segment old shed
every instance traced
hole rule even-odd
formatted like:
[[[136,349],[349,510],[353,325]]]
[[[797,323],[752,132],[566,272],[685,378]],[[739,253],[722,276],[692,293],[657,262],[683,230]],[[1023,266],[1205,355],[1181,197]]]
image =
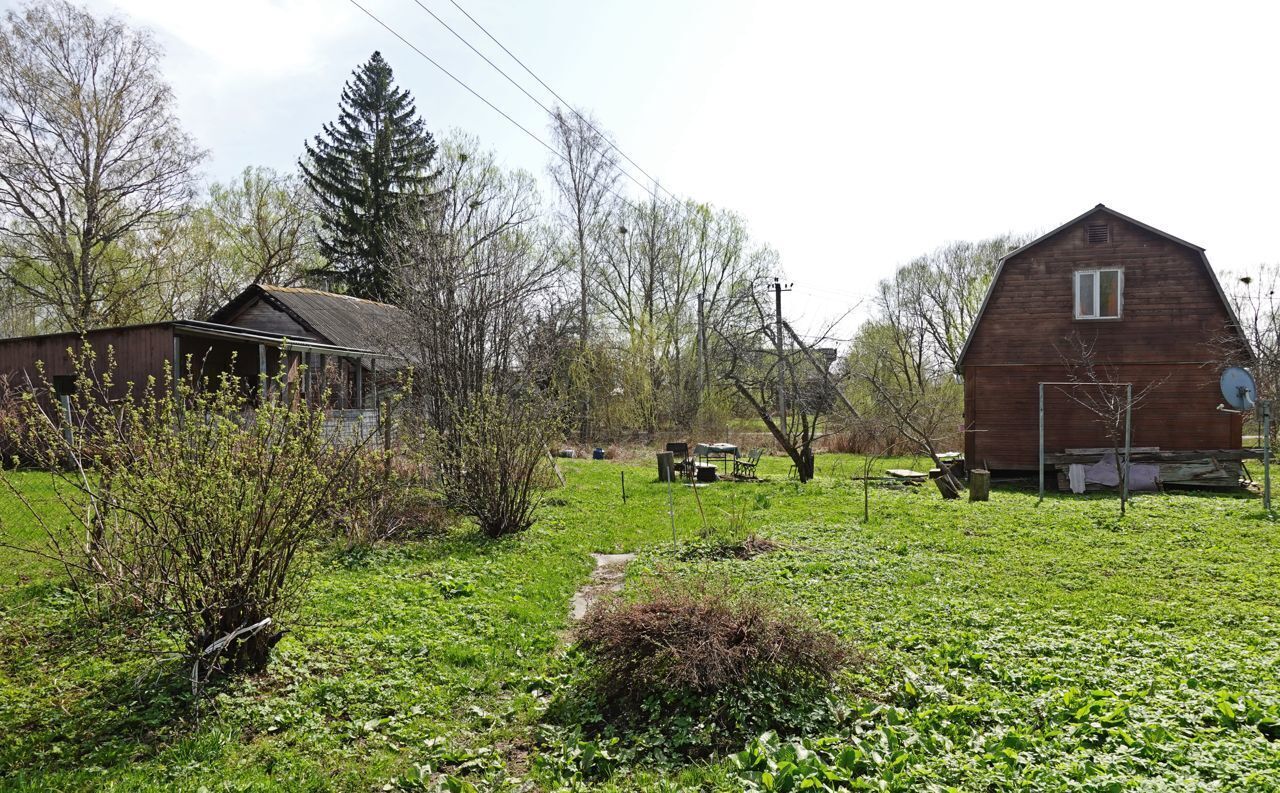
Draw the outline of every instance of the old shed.
[[[45,377],[74,372],[73,359],[88,345],[95,352],[98,372],[105,371],[108,349],[115,360],[115,389],[142,388],[151,379],[161,383],[167,369],[199,381],[216,382],[223,373],[232,374],[256,393],[264,381],[282,379],[292,398],[316,400],[323,394],[327,399],[325,406],[347,419],[365,421],[374,410],[379,386],[391,386],[386,340],[395,333],[403,314],[393,306],[317,290],[256,285],[245,290],[206,321],[184,320],[97,329],[82,336],[67,332],[0,340],[0,373],[12,386],[41,385],[36,364],[43,365]]]
[[[1039,464],[1040,384],[1078,380],[1080,345],[1087,346],[1107,382],[1132,382],[1139,392],[1151,386],[1144,402],[1132,416],[1132,445],[1170,452],[1241,449],[1242,417],[1218,410],[1221,349],[1225,339],[1239,336],[1238,323],[1202,248],[1100,205],[1007,255],[1000,263],[956,366],[964,381],[965,454],[971,465],[1002,471],[1035,470]],[[1046,386],[1044,430],[1046,452],[1057,456],[1071,449],[1109,446],[1105,431],[1097,417],[1068,396],[1069,388]]]

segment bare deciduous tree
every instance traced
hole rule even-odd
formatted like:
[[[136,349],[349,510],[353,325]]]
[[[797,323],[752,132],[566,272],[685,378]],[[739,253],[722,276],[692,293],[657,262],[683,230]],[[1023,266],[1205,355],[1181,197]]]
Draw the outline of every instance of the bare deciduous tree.
[[[1096,349],[1096,339],[1087,339],[1076,331],[1056,346],[1066,367],[1069,386],[1055,386],[1056,390],[1089,414],[1100,427],[1114,458],[1120,495],[1120,514],[1125,515],[1127,506],[1129,472],[1123,452],[1129,437],[1131,416],[1141,408],[1153,391],[1160,387],[1167,378],[1141,383],[1122,383],[1118,369],[1101,360]]]
[[[198,301],[189,310],[190,315],[200,319],[206,316],[248,285],[261,283],[288,286],[301,282],[308,273],[321,268],[322,259],[314,231],[316,220],[310,205],[310,198],[297,177],[263,167],[248,167],[232,183],[211,185],[207,200],[192,213],[191,224],[192,243],[203,247],[207,256],[194,274],[194,296]]]
[[[489,153],[478,152],[472,139],[453,139],[443,143],[438,195],[408,209],[390,246],[396,289],[408,320],[404,327],[386,329],[387,345],[415,367],[414,389],[422,415],[436,432],[447,436],[453,429],[453,411],[493,386],[501,393],[511,388],[513,377],[534,377],[518,354],[533,329],[535,312],[559,271],[538,222],[537,192],[532,177],[525,172],[504,173]]]
[[[1239,324],[1239,328],[1224,326],[1214,340],[1216,357],[1221,364],[1245,367],[1253,374],[1261,399],[1276,399],[1280,392],[1280,293],[1280,265],[1265,264],[1244,275],[1228,275],[1222,279],[1224,287]],[[1274,421],[1271,426],[1272,442],[1276,441],[1280,429]],[[1221,373],[1213,371],[1211,376],[1216,377]],[[1260,435],[1262,427],[1257,425],[1256,430]]]
[[[776,340],[777,326],[760,300],[752,299],[751,304],[756,324],[734,333],[716,329],[727,356],[722,375],[764,424],[781,448],[791,459],[800,482],[808,482],[814,475],[814,444],[822,435],[826,420],[839,396],[839,386],[828,369],[835,359],[835,348],[824,345],[825,334],[816,342],[805,345],[794,335],[789,341]],[[776,396],[781,391],[787,402],[787,422],[775,421]]]
[[[964,343],[977,316],[999,259],[1023,243],[1026,239],[1007,235],[977,242],[956,242],[913,260],[879,284],[873,301],[874,317],[860,328],[846,363],[863,403],[869,405],[864,418],[873,419],[928,456],[943,473],[938,485],[945,496],[955,496],[961,487],[941,460],[942,444],[955,441],[962,426],[962,392],[952,377]]]
[[[601,229],[609,227],[614,187],[620,177],[618,163],[608,139],[587,115],[576,110],[556,107],[553,111],[551,122],[552,143],[558,153],[551,166],[550,173],[559,194],[562,223],[569,232],[573,257],[577,265],[577,279],[579,356],[584,366],[590,337],[592,276],[596,269]],[[589,430],[590,398],[584,387],[581,402],[581,433],[585,436]]]
[[[194,193],[194,166],[203,156],[177,122],[171,90],[159,75],[159,49],[148,33],[131,29],[115,18],[100,19],[64,0],[55,0],[8,12],[0,32],[0,272],[10,283],[56,311],[59,324],[77,330],[133,319],[157,279],[153,257],[136,256],[123,244],[131,238],[144,240],[185,208]]]
[[[946,370],[922,364],[919,324],[906,317],[890,315],[890,319],[864,324],[848,360],[848,368],[852,377],[868,394],[871,407],[864,416],[876,419],[917,450],[928,455],[940,472],[939,488],[945,497],[956,497],[962,488],[942,458],[942,442],[954,434],[959,422],[959,391]]]

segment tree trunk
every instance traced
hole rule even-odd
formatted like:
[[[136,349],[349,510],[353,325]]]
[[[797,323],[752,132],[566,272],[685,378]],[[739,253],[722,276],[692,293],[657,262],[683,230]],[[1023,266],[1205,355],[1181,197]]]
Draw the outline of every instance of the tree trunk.
[[[806,443],[799,451],[799,459],[797,463],[797,471],[799,479],[803,483],[810,481],[814,477],[815,461],[812,449]]]

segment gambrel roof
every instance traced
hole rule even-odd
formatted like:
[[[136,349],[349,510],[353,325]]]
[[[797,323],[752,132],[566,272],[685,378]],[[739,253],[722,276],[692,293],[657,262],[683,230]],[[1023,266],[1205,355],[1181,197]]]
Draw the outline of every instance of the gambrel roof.
[[[1000,259],[969,333],[957,359],[956,372],[961,374],[964,361],[998,283],[1007,261],[1055,237],[1091,215],[1102,212],[1195,252],[1202,263],[1207,275],[1229,318],[1233,329],[1244,339],[1239,320],[1216,275],[1206,256],[1204,248],[1181,239],[1137,220],[1099,203],[1089,210],[1007,254]]]

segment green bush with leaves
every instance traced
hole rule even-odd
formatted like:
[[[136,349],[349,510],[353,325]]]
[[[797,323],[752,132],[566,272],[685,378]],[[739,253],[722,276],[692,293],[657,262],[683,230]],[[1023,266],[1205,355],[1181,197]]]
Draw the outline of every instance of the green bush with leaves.
[[[213,674],[261,671],[296,611],[305,581],[305,551],[309,543],[324,536],[350,491],[344,476],[363,445],[326,431],[324,411],[303,402],[293,405],[277,399],[258,400],[251,384],[226,374],[214,382],[175,381],[170,374],[139,386],[114,383],[110,352],[104,373],[96,373],[94,353],[88,347],[76,364],[76,389],[68,411],[58,404],[46,379],[21,393],[9,407],[5,428],[19,459],[49,471],[61,509],[24,503],[48,538],[46,553],[61,562],[87,615],[98,620],[144,620],[146,627],[125,632],[151,652],[171,653],[185,660],[195,687]],[[10,482],[10,492],[23,500],[23,491]]]

